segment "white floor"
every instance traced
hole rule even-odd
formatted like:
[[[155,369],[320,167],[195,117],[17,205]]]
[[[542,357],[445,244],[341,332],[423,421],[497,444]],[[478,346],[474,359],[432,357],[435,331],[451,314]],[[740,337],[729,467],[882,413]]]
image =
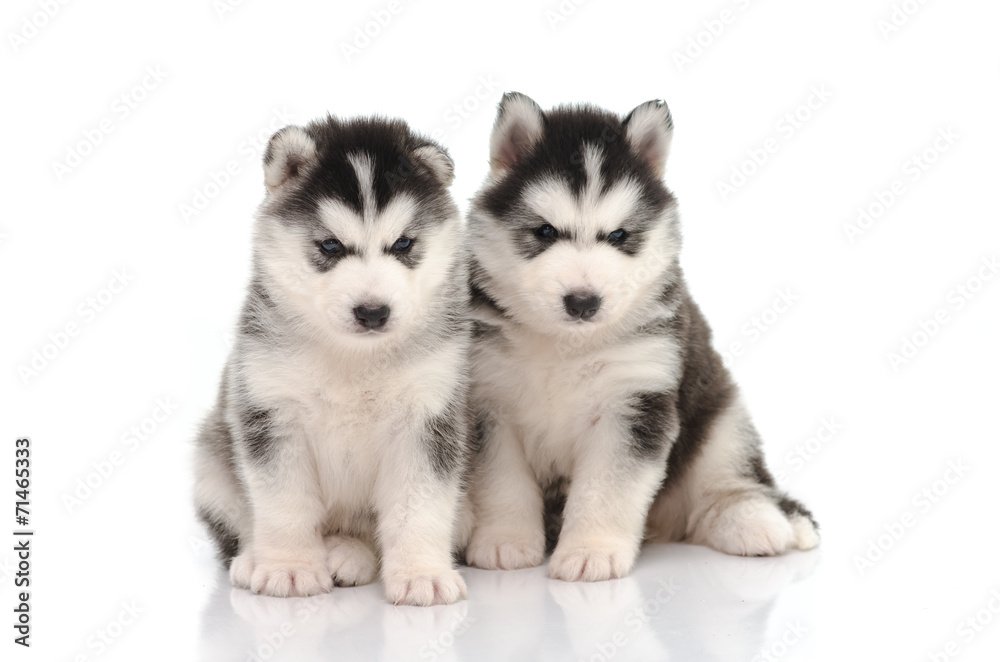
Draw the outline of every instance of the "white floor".
[[[540,661],[606,662],[641,661],[726,662],[895,660],[993,662],[1000,658],[1000,585],[983,579],[992,575],[984,554],[961,555],[952,539],[937,534],[920,540],[909,532],[889,546],[871,567],[859,572],[854,553],[866,554],[854,539],[809,552],[770,558],[731,557],[706,548],[680,544],[645,546],[633,575],[617,581],[571,584],[547,578],[544,567],[519,571],[488,571],[464,568],[470,599],[452,606],[428,608],[398,607],[384,603],[379,585],[334,590],[331,594],[307,599],[266,598],[231,588],[222,570],[212,570],[207,556],[197,563],[207,582],[215,582],[201,613],[198,639],[182,634],[197,650],[197,658],[206,662],[343,660]]]
[[[548,579],[543,568],[506,572],[465,569],[470,599],[451,606],[428,608],[396,607],[383,602],[378,586],[334,590],[333,594],[305,599],[266,598],[231,588],[221,570],[201,620],[201,660],[297,660],[550,660],[749,660],[762,651],[771,651],[776,658],[806,647],[814,616],[811,602],[813,579],[821,553],[799,553],[780,558],[756,559],[729,557],[705,548],[686,545],[653,545],[646,548],[634,575],[617,581],[573,584]]]

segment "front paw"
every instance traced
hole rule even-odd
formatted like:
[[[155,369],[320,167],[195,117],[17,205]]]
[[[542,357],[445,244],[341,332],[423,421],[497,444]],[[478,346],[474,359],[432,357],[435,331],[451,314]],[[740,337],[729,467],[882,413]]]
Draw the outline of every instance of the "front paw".
[[[272,557],[245,552],[233,559],[230,571],[230,577],[234,586],[249,589],[255,593],[277,597],[302,597],[329,592],[333,584],[331,575],[326,566],[322,557],[315,558],[307,557],[290,559]]]
[[[579,581],[599,581],[624,577],[632,570],[638,550],[636,546],[628,543],[606,543],[594,545],[564,545],[560,543],[554,551],[549,563],[549,576],[554,579],[559,579],[572,582]]]
[[[327,537],[324,541],[327,549],[327,570],[332,577],[335,585],[339,587],[348,586],[357,586],[371,583],[377,575],[378,562],[374,552],[368,545],[358,539],[335,535]]]
[[[507,532],[476,529],[466,550],[466,561],[469,565],[485,569],[496,569],[511,570],[538,566],[543,562],[545,555],[545,538],[542,532],[535,534],[519,532]]]
[[[397,605],[429,606],[454,603],[466,597],[466,584],[458,572],[450,567],[437,571],[406,573],[394,573],[383,578],[387,601]]]

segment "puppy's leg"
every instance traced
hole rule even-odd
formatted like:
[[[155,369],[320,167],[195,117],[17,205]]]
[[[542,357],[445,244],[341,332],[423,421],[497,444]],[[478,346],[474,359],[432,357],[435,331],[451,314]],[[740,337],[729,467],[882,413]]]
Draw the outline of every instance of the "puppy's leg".
[[[306,596],[329,591],[332,586],[332,578],[326,563],[326,552],[320,530],[324,515],[312,459],[302,434],[298,430],[280,429],[258,411],[246,427],[253,436],[252,450],[243,458],[246,487],[253,510],[251,535],[230,567],[230,575],[234,585],[272,596]],[[261,425],[261,418],[268,420],[269,425]]]
[[[683,522],[684,541],[705,545],[730,554],[750,556],[775,555],[791,549],[811,549],[818,544],[817,528],[808,509],[778,490],[763,461],[758,434],[740,401],[736,398],[711,424],[699,452],[677,482],[657,498],[650,514],[650,537],[668,529],[678,530],[678,523]]]
[[[512,426],[505,421],[487,417],[479,427],[481,446],[477,457],[470,494],[475,520],[471,539],[466,550],[466,561],[471,565],[488,569],[513,569],[537,566],[545,559],[545,537],[543,517],[543,495],[528,464],[523,448]]]
[[[250,517],[248,504],[232,463],[232,441],[228,428],[222,419],[219,405],[210,414],[196,439],[195,458],[195,502],[198,515],[215,541],[219,557],[228,570],[233,559],[239,552],[248,532]]]
[[[676,434],[677,419],[671,394],[642,394],[637,396],[638,405],[619,417],[607,414],[600,417],[586,437],[579,441],[576,468],[571,479],[564,511],[563,527],[549,564],[549,576],[567,581],[596,581],[625,576],[633,567],[642,539],[645,519],[650,504],[664,476],[666,451]]]
[[[417,430],[405,431],[400,439],[386,446],[391,449],[384,455],[376,486],[376,501],[378,536],[382,553],[382,575],[387,599],[392,603],[422,606],[453,603],[466,596],[466,584],[452,564],[452,545],[461,494],[460,479],[465,463],[465,426],[460,417],[447,414],[427,422]]]

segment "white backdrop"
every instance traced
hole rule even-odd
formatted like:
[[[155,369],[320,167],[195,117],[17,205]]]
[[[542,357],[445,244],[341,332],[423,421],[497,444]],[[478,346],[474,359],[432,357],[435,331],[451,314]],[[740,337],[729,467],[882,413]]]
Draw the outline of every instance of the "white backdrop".
[[[996,36],[1000,5],[989,2],[727,0],[686,4],[602,0],[492,3],[392,0],[340,3],[209,0],[158,3],[9,0],[3,9],[3,214],[0,218],[0,304],[3,311],[0,395],[5,539],[14,529],[14,441],[31,438],[31,649],[16,646],[11,625],[4,626],[3,659],[70,660],[199,659],[752,659],[995,660],[1000,643],[997,435],[1000,234],[996,205],[1000,53]],[[666,179],[680,200],[685,240],[682,264],[766,440],[769,464],[788,489],[813,509],[823,528],[820,550],[776,559],[735,559],[682,545],[647,547],[634,578],[584,587],[548,582],[543,570],[509,573],[466,572],[471,600],[453,607],[418,611],[384,606],[375,586],[304,601],[276,601],[228,591],[190,511],[190,439],[213,398],[248,272],[250,216],[263,195],[260,152],[272,130],[326,113],[399,115],[446,145],[458,165],[454,192],[463,208],[484,177],[495,106],[504,90],[522,91],[544,106],[586,100],[624,113],[649,98],[666,98],[677,126]],[[14,623],[16,564],[13,539],[0,545],[1,623]],[[677,579],[677,596],[658,587]]]

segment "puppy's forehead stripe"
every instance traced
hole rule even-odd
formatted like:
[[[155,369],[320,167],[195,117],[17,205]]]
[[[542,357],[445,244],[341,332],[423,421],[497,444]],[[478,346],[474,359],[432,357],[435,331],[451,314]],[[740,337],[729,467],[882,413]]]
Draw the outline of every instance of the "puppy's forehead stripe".
[[[347,159],[353,169],[358,182],[358,189],[361,197],[363,217],[367,220],[371,219],[375,211],[374,176],[374,163],[370,155],[363,153],[353,153],[348,155]]]
[[[419,208],[417,201],[410,195],[402,194],[395,197],[381,210],[372,210],[371,215],[366,218],[359,214],[356,210],[336,199],[328,199],[319,204],[319,217],[324,227],[331,235],[347,245],[358,248],[362,253],[366,250],[380,251],[408,232],[415,221]]]
[[[584,143],[581,148],[583,155],[583,166],[585,181],[584,187],[585,195],[592,198],[600,193],[602,178],[601,172],[603,163],[603,156],[600,147],[591,143]]]
[[[530,210],[559,229],[568,230],[578,230],[577,235],[588,236],[610,231],[626,225],[628,220],[635,214],[640,204],[642,192],[640,186],[629,179],[620,180],[602,193],[600,183],[592,183],[582,195],[575,195],[568,184],[557,179],[549,179],[528,186],[523,193],[523,199]]]

